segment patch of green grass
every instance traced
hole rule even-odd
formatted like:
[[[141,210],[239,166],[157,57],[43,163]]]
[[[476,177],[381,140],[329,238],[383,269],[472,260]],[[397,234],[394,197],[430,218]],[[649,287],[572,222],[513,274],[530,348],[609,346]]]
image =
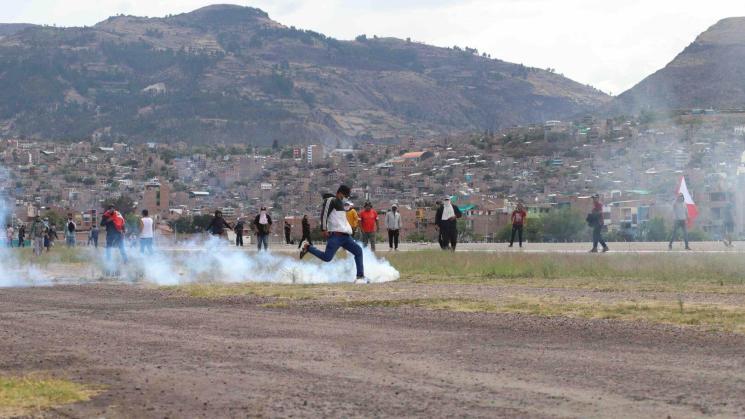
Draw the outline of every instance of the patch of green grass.
[[[628,302],[607,304],[588,301],[560,301],[548,299],[524,299],[511,302],[501,307],[501,312],[509,312],[543,316],[553,316],[576,317],[595,319],[614,319],[630,321],[643,321],[688,326],[702,326],[708,329],[739,333],[745,333],[745,308],[710,304],[698,304],[686,305],[682,300],[676,303],[670,302]]]
[[[16,257],[19,262],[24,263],[33,263],[44,266],[51,264],[70,264],[89,263],[91,260],[91,255],[92,249],[86,247],[70,248],[65,247],[64,243],[57,242],[50,252],[44,251],[39,257],[35,256],[31,247],[8,249],[8,252]]]
[[[609,290],[685,291],[745,293],[745,258],[737,254],[693,254],[689,253],[661,254],[608,254],[604,255],[532,253],[456,253],[423,251],[419,252],[403,252],[391,255],[387,258],[401,272],[404,282],[516,285],[544,287],[604,289]]]
[[[40,378],[31,376],[17,377],[0,377],[0,415],[4,417],[26,415],[52,407],[82,401],[87,401],[99,392],[73,382],[59,379],[47,378]]]
[[[373,307],[392,308],[407,306],[435,310],[442,310],[456,312],[515,313],[539,316],[556,317],[573,317],[593,319],[614,319],[628,321],[641,321],[688,326],[699,326],[711,330],[745,333],[745,308],[710,304],[706,305],[699,304],[687,305],[682,301],[674,302],[639,302],[605,303],[584,300],[564,301],[546,298],[542,299],[527,297],[513,297],[509,301],[500,302],[460,298],[381,299],[377,300],[356,300],[331,304],[349,308]]]

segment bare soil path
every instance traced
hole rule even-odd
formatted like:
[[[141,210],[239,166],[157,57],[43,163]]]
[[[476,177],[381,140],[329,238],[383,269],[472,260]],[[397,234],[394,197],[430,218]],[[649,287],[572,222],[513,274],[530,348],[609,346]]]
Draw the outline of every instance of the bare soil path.
[[[456,313],[407,307],[387,308],[335,308],[319,303],[277,308],[261,307],[268,299],[248,297],[207,300],[182,297],[171,292],[113,283],[0,290],[0,371],[11,375],[39,371],[106,388],[91,401],[67,406],[43,413],[47,417],[309,417],[410,416],[436,417],[469,416],[492,417],[745,417],[745,336],[711,333],[677,327],[624,322],[478,313]]]

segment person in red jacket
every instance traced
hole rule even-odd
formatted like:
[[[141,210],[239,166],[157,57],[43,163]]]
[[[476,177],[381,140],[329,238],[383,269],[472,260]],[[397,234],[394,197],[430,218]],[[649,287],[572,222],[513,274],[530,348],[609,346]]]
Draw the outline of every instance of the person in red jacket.
[[[526,222],[527,213],[524,208],[522,203],[518,203],[516,208],[511,215],[512,229],[510,243],[508,247],[513,247],[513,245],[516,233],[517,233],[519,242],[519,247],[523,248],[522,247],[523,237],[523,228]]]

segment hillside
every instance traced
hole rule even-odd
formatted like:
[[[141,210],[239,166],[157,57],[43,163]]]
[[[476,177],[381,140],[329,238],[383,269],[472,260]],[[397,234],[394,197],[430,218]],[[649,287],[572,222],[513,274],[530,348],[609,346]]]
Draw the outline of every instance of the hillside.
[[[12,35],[25,29],[36,26],[35,25],[22,23],[12,23],[6,24],[0,23],[0,37]]]
[[[722,19],[702,34],[672,61],[664,68],[651,75],[629,90],[620,95],[614,102],[613,107],[617,110],[636,113],[645,108],[660,109],[723,108],[745,108],[745,17]]]
[[[217,5],[166,18],[112,17],[90,28],[34,27],[0,39],[0,133],[61,139],[98,137],[134,141],[238,141],[255,143],[313,141],[345,141],[357,139],[392,139],[414,135],[430,135],[470,130],[487,130],[515,124],[569,117],[595,108],[609,100],[605,94],[556,74],[478,55],[478,51],[434,47],[401,39],[359,37],[354,41],[340,41],[315,32],[285,27],[257,8]]]

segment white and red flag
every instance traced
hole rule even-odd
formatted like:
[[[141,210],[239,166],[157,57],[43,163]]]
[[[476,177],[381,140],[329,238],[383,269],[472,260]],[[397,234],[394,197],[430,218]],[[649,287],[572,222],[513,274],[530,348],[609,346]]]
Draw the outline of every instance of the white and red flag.
[[[685,177],[681,176],[676,195],[683,194],[685,203],[687,207],[688,211],[688,227],[692,227],[693,224],[698,215],[698,211],[696,206],[688,189],[686,184]]]

